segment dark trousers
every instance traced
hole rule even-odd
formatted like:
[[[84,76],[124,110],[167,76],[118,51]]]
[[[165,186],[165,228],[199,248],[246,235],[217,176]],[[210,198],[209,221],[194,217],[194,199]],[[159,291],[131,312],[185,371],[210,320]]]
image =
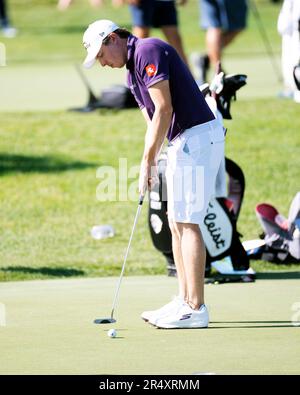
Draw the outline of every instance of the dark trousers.
[[[0,0],[0,25],[3,27],[5,27],[9,25],[9,23],[7,13],[6,0]]]

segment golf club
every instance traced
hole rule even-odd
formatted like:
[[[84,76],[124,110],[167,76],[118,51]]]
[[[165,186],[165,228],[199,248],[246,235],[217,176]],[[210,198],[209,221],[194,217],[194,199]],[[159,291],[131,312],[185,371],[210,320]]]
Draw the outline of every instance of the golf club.
[[[117,285],[114,297],[112,306],[111,315],[109,318],[103,318],[95,319],[94,322],[96,324],[105,324],[112,323],[116,322],[116,319],[114,319],[114,313],[119,293],[120,289],[120,287],[124,272],[127,259],[130,247],[134,232],[140,213],[144,198],[144,196],[140,196],[139,201],[139,202],[132,229],[129,241],[125,255],[120,276]]]
[[[282,76],[272,47],[261,19],[258,9],[256,5],[255,0],[249,0],[249,5],[255,18],[258,28],[261,34],[262,39],[264,43],[266,51],[268,55],[278,80],[278,82],[282,82]]]

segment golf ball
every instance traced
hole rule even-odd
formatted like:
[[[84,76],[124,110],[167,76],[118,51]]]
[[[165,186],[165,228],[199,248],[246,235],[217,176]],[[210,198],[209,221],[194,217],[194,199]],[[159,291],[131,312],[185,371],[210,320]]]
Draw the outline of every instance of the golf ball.
[[[107,334],[109,337],[114,338],[116,337],[117,333],[115,329],[110,329]]]

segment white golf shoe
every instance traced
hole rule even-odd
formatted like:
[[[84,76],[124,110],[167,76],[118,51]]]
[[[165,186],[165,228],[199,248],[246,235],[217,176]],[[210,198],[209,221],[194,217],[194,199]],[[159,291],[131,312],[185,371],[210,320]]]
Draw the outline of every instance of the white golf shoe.
[[[172,314],[167,315],[155,321],[155,326],[159,328],[168,329],[181,329],[204,328],[208,327],[209,321],[209,316],[208,311],[205,305],[202,305],[199,310],[194,310],[186,303],[183,305]]]
[[[151,323],[151,324],[155,325],[155,321],[167,315],[174,313],[184,304],[184,299],[179,296],[175,296],[172,301],[167,304],[156,310],[150,311],[145,311],[141,314],[141,318],[147,322]]]

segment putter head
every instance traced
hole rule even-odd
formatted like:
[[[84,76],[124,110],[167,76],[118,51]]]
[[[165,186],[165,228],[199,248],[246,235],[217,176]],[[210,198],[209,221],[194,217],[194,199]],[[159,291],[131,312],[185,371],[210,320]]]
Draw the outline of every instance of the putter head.
[[[95,319],[94,322],[96,324],[105,324],[114,323],[117,321],[113,318],[102,318],[98,319]]]

